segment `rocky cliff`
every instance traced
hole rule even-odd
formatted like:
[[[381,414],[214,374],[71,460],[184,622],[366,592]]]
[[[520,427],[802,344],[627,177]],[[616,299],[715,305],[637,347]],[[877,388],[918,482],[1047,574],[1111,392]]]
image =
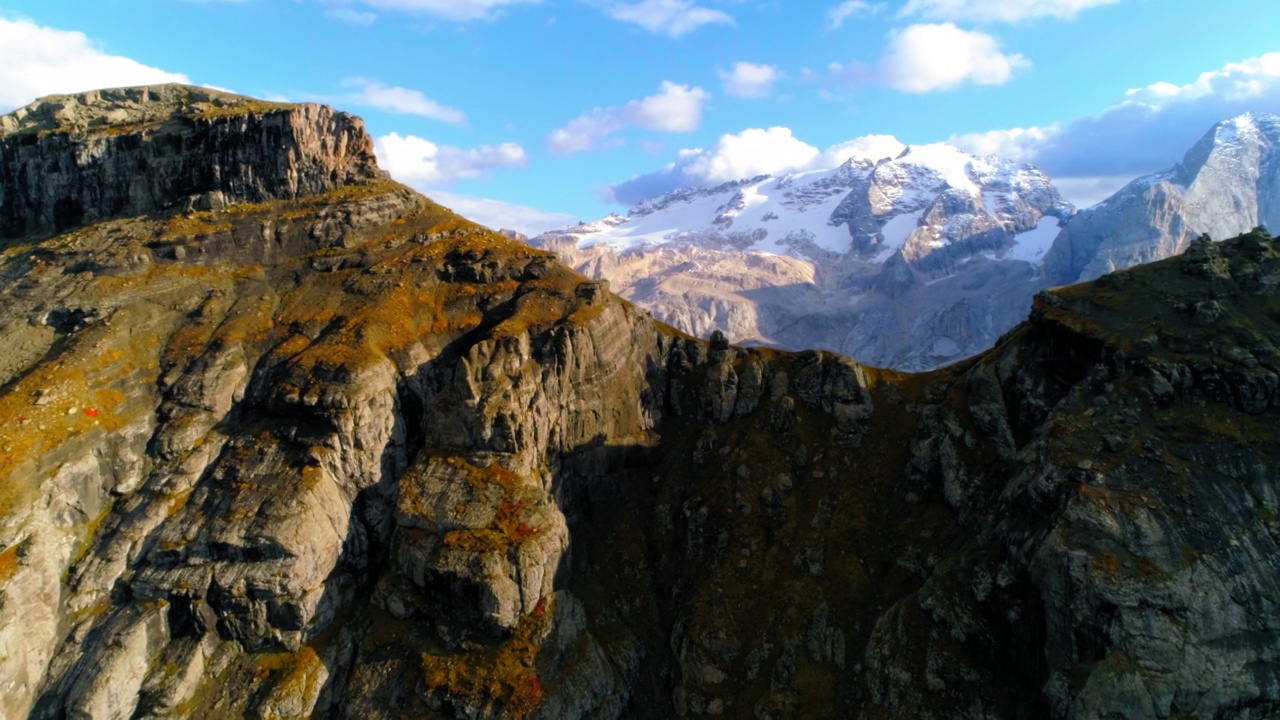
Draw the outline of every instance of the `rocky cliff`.
[[[211,210],[236,204],[291,199],[330,191],[356,180],[378,176],[372,143],[358,118],[317,105],[283,106],[192,86],[170,85],[113,90],[45,98],[0,119],[0,238],[46,235],[105,219],[177,209]]]
[[[42,239],[36,203],[18,214],[31,230],[0,245],[0,360],[0,713],[7,717],[762,718],[1266,718],[1280,714],[1280,496],[1275,468],[1280,466],[1280,244],[1261,234],[1192,247],[1185,256],[1039,296],[1030,318],[981,357],[929,374],[884,372],[825,352],[786,353],[690,339],[539,251],[467,222],[403,187],[373,176],[305,178],[314,164],[250,133],[218,135],[206,165],[276,147],[310,191],[201,211],[185,206],[91,219]],[[148,130],[108,122],[88,130],[53,130],[46,142],[94,145],[102,134],[132,139],[101,159],[155,142]],[[244,129],[329,113],[321,108],[244,106]],[[159,118],[191,112],[164,92],[143,104]],[[29,141],[20,134],[0,138],[0,152]],[[219,190],[215,183],[193,186],[188,198]]]

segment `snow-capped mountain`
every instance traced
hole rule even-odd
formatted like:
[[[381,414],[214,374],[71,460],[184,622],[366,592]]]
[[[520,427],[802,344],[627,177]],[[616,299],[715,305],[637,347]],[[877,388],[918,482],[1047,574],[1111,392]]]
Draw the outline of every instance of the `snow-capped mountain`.
[[[1032,294],[1042,287],[1040,266],[1061,226],[1076,213],[1038,169],[992,157],[976,158],[948,145],[908,146],[895,158],[853,157],[837,168],[779,176],[765,175],[709,187],[682,189],[636,204],[625,216],[615,215],[535,238],[532,243],[554,250],[585,274],[610,279],[614,289],[667,321],[699,336],[721,328],[736,342],[756,342],[791,347],[823,347],[851,354],[864,362],[908,369],[932,367],[977,352],[1025,316]]]
[[[1246,114],[1217,124],[1171,169],[1135,180],[1105,201],[1077,215],[1065,227],[1045,260],[1046,277],[1054,285],[1095,278],[1111,271],[1181,253],[1192,240],[1204,232],[1219,240],[1232,237],[1260,225],[1280,230],[1280,118],[1270,115]]]
[[[765,175],[709,187],[677,190],[635,205],[626,216],[611,215],[601,220],[543,236],[542,240],[573,240],[579,248],[606,246],[617,251],[652,249],[665,245],[696,245],[702,248],[752,250],[829,262],[832,254],[881,265],[900,250],[914,263],[944,249],[953,259],[983,252],[999,257],[1037,262],[1048,248],[1045,230],[1075,213],[1040,170],[992,157],[975,158],[947,145],[906,147],[896,159],[851,158],[838,168],[776,177]]]

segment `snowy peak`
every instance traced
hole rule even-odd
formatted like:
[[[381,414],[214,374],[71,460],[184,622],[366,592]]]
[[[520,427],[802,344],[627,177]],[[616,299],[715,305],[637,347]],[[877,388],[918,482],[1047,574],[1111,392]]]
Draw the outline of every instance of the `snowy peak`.
[[[957,190],[977,194],[978,187],[971,174],[971,166],[976,158],[950,145],[940,143],[938,144],[909,146],[896,160],[884,165],[887,166],[895,164],[923,168],[937,177],[948,186]]]
[[[1174,168],[1135,179],[1108,199],[1074,218],[1045,261],[1048,278],[1062,284],[1091,279],[1112,271],[1178,254],[1196,237],[1205,232],[1215,239],[1234,237],[1258,226],[1280,227],[1280,118],[1274,115],[1247,113],[1219,122],[1209,129]]]
[[[1267,144],[1275,144],[1280,138],[1280,118],[1267,114],[1246,113],[1219,123],[1210,133],[1216,144],[1223,145],[1235,144],[1245,141],[1261,142]]]
[[[673,243],[716,249],[728,248],[784,255],[825,263],[841,258],[879,266],[900,250],[919,272],[947,274],[966,261],[983,258],[1038,263],[1048,246],[1040,240],[1056,223],[1042,222],[1046,216],[1063,220],[1075,213],[1039,169],[991,157],[977,158],[947,144],[906,146],[895,158],[852,156],[835,168],[775,176],[763,175],[707,187],[683,188],[634,205],[624,219],[614,216],[535,239],[535,244],[568,241],[581,248],[605,246],[619,252],[652,248]],[[1036,247],[1018,247],[1032,240]]]

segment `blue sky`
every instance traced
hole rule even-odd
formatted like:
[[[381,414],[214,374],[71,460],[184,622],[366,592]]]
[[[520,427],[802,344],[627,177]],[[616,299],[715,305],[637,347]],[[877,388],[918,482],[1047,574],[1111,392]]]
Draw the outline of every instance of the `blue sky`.
[[[997,153],[1043,166],[1073,199],[1086,204],[1138,174],[1168,167],[1214,122],[1244,111],[1280,112],[1280,3],[1266,0],[1169,0],[313,0],[0,0],[0,110],[8,111],[43,94],[178,79],[268,98],[326,102],[364,117],[392,174],[482,221],[532,231],[625,209],[625,203],[671,186],[822,166],[877,144],[873,136],[892,135],[907,143],[952,142],[972,151]]]

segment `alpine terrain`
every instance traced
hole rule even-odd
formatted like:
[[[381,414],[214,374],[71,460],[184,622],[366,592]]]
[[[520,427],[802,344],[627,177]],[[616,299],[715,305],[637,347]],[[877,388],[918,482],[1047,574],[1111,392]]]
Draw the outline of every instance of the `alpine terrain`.
[[[881,370],[829,352],[733,347],[721,333],[704,342],[668,326],[542,251],[473,224],[382,175],[361,120],[319,105],[281,105],[177,84],[47,98],[0,120],[0,617],[0,716],[8,718],[909,718],[1062,719],[1280,718],[1280,242],[1259,231],[1219,243],[1194,240],[1183,255],[1036,296],[1028,318],[974,358],[923,374]],[[1021,263],[1032,277],[1048,231],[1071,213],[1034,170],[956,157],[972,186],[911,154],[805,178],[757,180],[721,192],[742,197],[741,218],[772,202],[782,227],[786,203],[823,205],[847,220],[830,235],[762,234],[749,244],[789,248],[777,266],[828,257],[857,292],[905,296],[940,282],[978,314],[983,290],[945,272],[953,264],[997,265]],[[832,235],[851,227],[853,248],[839,254]],[[717,252],[661,246],[654,253]]]
[[[533,239],[588,276],[609,279],[618,292],[670,323],[701,337],[719,328],[735,341],[791,348],[825,347],[880,365],[909,370],[932,368],[980,352],[1024,317],[1034,293],[1180,253],[1200,234],[1226,239],[1259,226],[1280,227],[1280,119],[1267,115],[1244,115],[1216,125],[1172,170],[1137,179],[1099,205],[1076,214],[1038,170],[992,157],[975,159],[945,145],[909,147],[896,159],[854,158],[838,169],[777,178],[760,177],[709,188],[679,190],[635,206],[626,214]]]
[[[837,169],[777,177],[763,176],[713,187],[678,190],[634,206],[628,214],[535,237],[533,244],[552,250],[580,272],[609,282],[625,297],[652,311],[659,318],[701,337],[719,328],[735,341],[794,348],[825,347],[872,363],[904,369],[930,368],[977,353],[1026,316],[1033,294],[1043,287],[1040,268],[1059,228],[1076,213],[1039,170],[993,157],[975,158],[946,145],[908,146],[895,158],[852,157]]]

